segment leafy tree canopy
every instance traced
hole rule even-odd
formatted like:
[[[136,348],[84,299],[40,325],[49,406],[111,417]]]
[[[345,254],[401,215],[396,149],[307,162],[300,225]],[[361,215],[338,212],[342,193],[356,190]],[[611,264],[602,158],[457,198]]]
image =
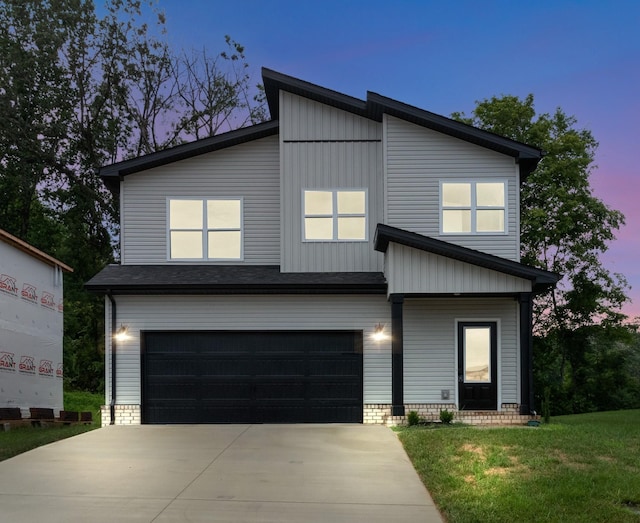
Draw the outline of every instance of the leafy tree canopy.
[[[168,44],[163,13],[154,9],[151,2],[136,0],[106,0],[106,15],[98,17],[92,0],[1,0],[0,5],[0,227],[71,265],[76,271],[65,278],[65,374],[72,387],[96,390],[102,382],[103,299],[86,293],[82,284],[113,260],[117,237],[117,205],[96,174],[100,166],[266,119],[263,92],[252,83],[242,45],[227,36],[221,53],[173,51]]]
[[[625,222],[622,213],[609,207],[592,193],[589,178],[598,144],[589,130],[578,128],[576,117],[566,115],[559,107],[553,114],[536,114],[533,94],[523,99],[513,96],[496,97],[478,102],[470,117],[458,112],[451,115],[460,121],[542,149],[544,155],[537,168],[521,186],[521,262],[562,274],[563,278],[556,290],[536,299],[536,329],[538,333],[546,333],[554,329],[570,329],[600,323],[618,324],[625,318],[620,309],[627,300],[625,279],[622,275],[609,273],[599,258],[608,248],[608,243],[615,239],[615,232]]]
[[[638,354],[637,334],[622,323],[626,316],[620,310],[627,300],[625,279],[622,275],[611,273],[599,259],[615,236],[615,231],[625,222],[622,213],[609,207],[593,194],[589,179],[598,143],[589,130],[579,128],[575,117],[566,115],[559,107],[553,114],[536,114],[533,94],[523,99],[513,96],[495,97],[478,102],[470,117],[455,112],[452,117],[466,123],[542,149],[544,155],[537,168],[521,186],[521,258],[524,263],[562,274],[563,278],[556,289],[535,299],[534,381],[538,397],[552,404],[550,408],[553,414],[638,407],[640,400],[637,370]]]

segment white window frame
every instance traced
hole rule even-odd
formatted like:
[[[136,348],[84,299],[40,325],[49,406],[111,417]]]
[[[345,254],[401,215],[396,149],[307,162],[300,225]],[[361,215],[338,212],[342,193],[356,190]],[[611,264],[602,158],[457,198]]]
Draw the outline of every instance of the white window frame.
[[[238,197],[201,198],[193,197],[176,197],[166,197],[166,233],[167,261],[195,262],[202,261],[211,261],[216,262],[231,261],[235,262],[244,260],[244,197]],[[203,217],[202,229],[172,229],[170,222],[170,203],[177,200],[198,202],[202,205]],[[240,204],[240,224],[239,228],[227,228],[221,229],[208,227],[208,207],[207,203],[212,201],[238,201]],[[209,231],[240,231],[240,256],[237,258],[208,258]],[[171,257],[171,233],[177,231],[188,231],[200,231],[202,239],[202,249],[203,257],[199,258],[175,258]]]
[[[303,188],[301,195],[301,234],[303,243],[325,243],[329,242],[334,243],[360,243],[369,241],[369,219],[368,188]],[[332,196],[332,214],[306,214],[305,203],[305,192],[317,192],[331,192]],[[364,217],[365,221],[365,234],[363,239],[338,239],[338,224],[339,218],[347,218],[349,217]],[[344,193],[347,192],[364,193],[365,205],[364,213],[352,214],[339,214],[337,205],[338,193]],[[305,218],[332,218],[332,222],[333,234],[331,239],[306,239]]]
[[[452,179],[439,181],[439,229],[440,235],[447,236],[503,236],[508,235],[509,228],[508,217],[508,199],[509,183],[507,179]],[[504,187],[504,207],[490,206],[477,206],[476,186],[483,183],[501,183]],[[443,206],[443,184],[470,184],[471,196],[470,206]],[[443,210],[469,210],[471,215],[471,230],[468,232],[444,232],[444,217]],[[477,210],[504,210],[504,231],[477,231]]]

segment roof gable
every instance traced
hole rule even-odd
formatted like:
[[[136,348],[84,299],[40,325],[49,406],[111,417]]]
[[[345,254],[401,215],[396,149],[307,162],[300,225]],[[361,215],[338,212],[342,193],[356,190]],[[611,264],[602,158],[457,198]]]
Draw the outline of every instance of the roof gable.
[[[542,156],[542,150],[469,125],[398,101],[372,92],[367,92],[367,100],[365,101],[268,69],[263,68],[262,73],[267,100],[271,114],[279,114],[279,91],[282,90],[377,121],[382,121],[384,114],[388,114],[459,139],[514,157],[521,164],[521,175],[523,179],[534,170]]]
[[[368,91],[366,101],[361,100],[263,67],[262,74],[267,101],[271,115],[270,121],[232,131],[102,167],[98,172],[108,189],[116,195],[119,191],[119,181],[127,175],[246,142],[277,134],[279,130],[279,91],[283,90],[371,120],[381,122],[385,113],[413,123],[512,157],[520,164],[522,181],[534,170],[542,156],[542,151],[536,148],[407,104]]]
[[[455,260],[520,278],[529,280],[533,282],[534,291],[541,292],[556,285],[560,278],[558,274],[526,265],[510,260],[446,242],[382,224],[377,224],[374,248],[380,252],[386,252],[391,241],[403,245],[449,258]]]
[[[66,272],[73,272],[73,269],[64,263],[51,256],[20,239],[1,229],[0,230],[0,240],[46,264],[54,267],[58,267]]]
[[[128,175],[211,152],[278,134],[279,128],[278,120],[274,120],[232,131],[159,151],[106,166],[99,170],[99,174],[110,191],[115,194],[119,194],[119,183],[122,177]]]

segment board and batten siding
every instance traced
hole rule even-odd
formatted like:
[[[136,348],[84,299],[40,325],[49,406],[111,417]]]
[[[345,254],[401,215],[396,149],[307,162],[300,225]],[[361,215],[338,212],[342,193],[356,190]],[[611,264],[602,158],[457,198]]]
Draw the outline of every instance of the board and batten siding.
[[[236,263],[278,265],[280,261],[280,218],[279,155],[278,136],[273,136],[238,145],[126,176],[122,185],[121,222],[121,264],[169,264],[167,257],[167,198],[243,198],[244,260]],[[193,263],[216,263],[197,261]],[[224,261],[229,265],[235,262]]]
[[[374,250],[373,245],[376,224],[383,221],[384,196],[383,191],[381,130],[379,123],[285,92],[280,92],[281,198],[282,204],[281,239],[281,271],[286,272],[341,272],[382,271],[383,256]],[[305,189],[335,190],[346,189],[365,189],[367,193],[367,241],[352,242],[344,241],[304,242],[303,237],[303,193]]]
[[[498,407],[502,403],[519,403],[519,372],[518,305],[516,300],[504,298],[450,298],[415,299],[407,298],[404,303],[403,311],[404,315],[403,331],[404,335],[404,395],[405,403],[441,403],[440,394],[443,389],[450,391],[452,404],[457,401],[457,368],[456,322],[460,320],[467,321],[497,320],[499,324],[498,341]]]
[[[392,226],[519,262],[519,208],[517,200],[519,192],[519,168],[513,158],[444,134],[411,123],[385,114],[383,123],[385,136],[384,140],[386,193],[386,223]],[[441,181],[475,181],[484,179],[507,179],[507,212],[508,234],[494,235],[440,235],[439,190]]]
[[[382,131],[381,124],[346,111],[339,109],[284,91],[280,91],[280,112],[279,117],[281,138],[285,141],[325,141],[340,140],[344,141],[361,140],[367,140],[382,141]]]
[[[531,281],[442,256],[396,243],[390,242],[386,255],[385,276],[388,283],[388,294],[405,293],[421,294],[478,293],[508,293],[531,292],[532,286]]]
[[[115,296],[117,307],[117,322],[128,325],[129,340],[117,343],[117,404],[141,404],[141,374],[140,331],[184,331],[215,330],[363,330],[364,403],[389,403],[391,399],[391,340],[375,341],[371,337],[377,323],[390,325],[390,307],[385,296],[330,295],[312,296],[202,296]],[[110,378],[109,374],[111,339],[107,331],[107,368],[106,391],[107,403],[110,397]],[[110,325],[110,305],[107,299],[107,324]]]

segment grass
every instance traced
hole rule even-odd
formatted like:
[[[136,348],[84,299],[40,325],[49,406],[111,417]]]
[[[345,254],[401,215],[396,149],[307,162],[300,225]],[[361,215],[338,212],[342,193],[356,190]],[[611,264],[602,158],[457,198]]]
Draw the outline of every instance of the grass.
[[[66,410],[75,411],[91,411],[93,415],[93,423],[89,425],[81,425],[61,426],[57,425],[42,427],[25,426],[12,429],[6,432],[0,432],[0,461],[5,460],[34,448],[101,427],[100,412],[100,406],[104,400],[104,396],[85,392],[64,392],[64,406]]]
[[[640,410],[620,411],[556,417],[549,424],[538,427],[484,428],[457,425],[434,428],[414,427],[399,429],[399,436],[413,464],[447,521],[452,522],[593,522],[640,523]]]

